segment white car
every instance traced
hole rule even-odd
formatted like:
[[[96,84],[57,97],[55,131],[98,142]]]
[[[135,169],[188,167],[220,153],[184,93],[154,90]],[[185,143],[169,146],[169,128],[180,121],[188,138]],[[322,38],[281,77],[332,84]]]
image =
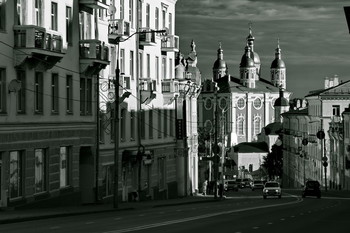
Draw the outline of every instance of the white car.
[[[280,200],[281,196],[281,188],[279,183],[275,181],[268,181],[270,182],[266,182],[263,191],[263,198],[265,199],[269,196],[277,196]]]

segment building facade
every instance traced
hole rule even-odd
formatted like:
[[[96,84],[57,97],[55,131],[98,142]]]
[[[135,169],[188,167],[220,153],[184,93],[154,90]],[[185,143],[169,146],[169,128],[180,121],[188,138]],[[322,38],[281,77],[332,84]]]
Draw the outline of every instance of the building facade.
[[[213,139],[215,138],[215,132],[218,132],[219,142],[225,141],[225,147],[229,148],[240,143],[257,141],[257,137],[263,127],[275,121],[276,116],[274,104],[279,97],[280,88],[286,88],[286,68],[285,64],[281,58],[281,51],[279,43],[275,51],[275,57],[270,65],[271,75],[270,80],[264,79],[261,75],[261,64],[259,55],[254,49],[254,42],[255,40],[250,27],[249,34],[246,39],[246,45],[244,53],[241,59],[239,70],[239,77],[234,77],[229,74],[227,65],[224,59],[223,50],[220,43],[217,53],[217,58],[213,66],[213,77],[210,79],[204,79],[202,91],[198,99],[199,123],[199,128],[204,129],[203,131],[210,134]],[[290,92],[284,91],[285,99],[289,100]],[[224,134],[220,131],[219,126],[224,125]],[[214,144],[213,140],[208,144]]]

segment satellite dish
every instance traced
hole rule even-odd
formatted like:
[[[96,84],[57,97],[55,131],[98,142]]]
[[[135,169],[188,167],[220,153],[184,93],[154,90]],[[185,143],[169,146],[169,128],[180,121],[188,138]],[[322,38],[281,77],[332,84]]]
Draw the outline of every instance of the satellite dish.
[[[16,92],[20,90],[21,88],[21,81],[20,81],[16,79],[12,79],[14,80],[10,80],[12,81],[10,82],[8,87],[9,93],[12,92]]]
[[[108,14],[110,15],[114,15],[116,11],[116,7],[114,5],[110,4],[108,10]]]

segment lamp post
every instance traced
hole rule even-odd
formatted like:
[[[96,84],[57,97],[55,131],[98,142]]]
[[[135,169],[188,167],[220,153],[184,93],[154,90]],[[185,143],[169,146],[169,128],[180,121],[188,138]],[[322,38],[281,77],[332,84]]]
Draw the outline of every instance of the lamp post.
[[[122,40],[122,38],[118,36],[114,41],[109,40],[109,43],[117,45],[116,67],[115,73],[114,88],[114,121],[115,123],[113,131],[114,133],[114,186],[113,195],[114,193],[113,202],[113,207],[117,209],[118,207],[118,195],[119,167],[119,114],[119,104],[120,100],[119,93],[120,72],[119,63],[119,44],[129,39],[133,36],[137,34],[144,33],[166,33],[166,31],[164,30],[151,30],[153,31],[148,31],[136,32],[132,34],[125,39]]]

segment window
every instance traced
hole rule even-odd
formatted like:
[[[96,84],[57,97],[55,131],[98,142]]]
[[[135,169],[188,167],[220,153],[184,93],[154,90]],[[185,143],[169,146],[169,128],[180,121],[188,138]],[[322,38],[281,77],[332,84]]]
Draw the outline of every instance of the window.
[[[138,27],[141,28],[142,28],[142,17],[143,3],[142,1],[139,2],[138,17],[139,15],[138,20]]]
[[[139,75],[142,79],[143,77],[143,53],[141,52],[139,52]]]
[[[129,0],[129,21],[132,28],[134,28],[134,19],[133,21],[134,17],[134,5],[133,0]]]
[[[332,108],[333,116],[340,116],[340,105],[333,105]]]
[[[110,164],[106,165],[104,165],[101,172],[102,172],[102,178],[103,176],[102,185],[103,187],[101,195],[104,197],[112,196],[113,194],[114,184],[113,186],[114,180],[114,165]]]
[[[42,0],[35,0],[35,8],[34,6],[35,14],[35,25],[40,26],[42,26],[42,16],[43,12],[42,5]]]
[[[57,21],[58,23],[57,18],[57,3],[53,2],[51,2],[51,28],[52,30],[56,30],[57,32],[57,25],[58,27]]]
[[[135,122],[136,124],[135,112],[133,109],[130,113],[130,138],[131,140],[135,140]]]
[[[162,12],[162,24],[164,30],[166,27],[166,12],[164,9]]]
[[[238,109],[242,110],[243,109],[245,108],[245,100],[243,98],[239,98],[241,99],[238,99],[237,104]]]
[[[125,51],[126,50],[122,49],[120,51],[120,71],[121,73],[125,73]]]
[[[124,76],[123,81],[123,87],[126,89],[131,89],[130,82],[130,77],[128,76]]]
[[[169,13],[169,21],[168,22],[169,34],[172,35],[172,15],[173,14]]]
[[[140,136],[141,134],[141,139],[145,139],[145,111],[141,110],[140,114],[141,114],[140,124],[141,126],[141,131]]]
[[[149,110],[149,139],[152,139],[153,137],[153,110]]]
[[[120,0],[120,19],[124,19],[124,0]]]
[[[52,74],[51,89],[51,97],[52,101],[51,103],[52,109],[52,113],[58,113],[59,98],[58,94],[59,92],[58,87],[59,89],[58,82],[58,74]]]
[[[11,151],[10,154],[10,167],[9,172],[10,177],[9,178],[10,186],[9,190],[10,194],[10,198],[17,198],[22,196],[22,187],[23,183],[22,170],[23,170],[22,163],[22,155],[21,151]]]
[[[260,133],[261,129],[261,118],[259,117],[255,117],[254,122],[254,135],[256,135]]]
[[[18,70],[16,71],[17,75],[17,79],[20,83],[21,87],[21,89],[17,91],[17,113],[22,114],[24,114],[26,111],[26,74],[24,70]]]
[[[15,21],[17,25],[23,25],[27,22],[25,22],[26,16],[26,12],[23,10],[26,9],[26,2],[28,1],[21,0],[17,0],[16,5],[16,10]],[[4,0],[1,1],[4,2]]]
[[[149,28],[150,26],[150,4],[147,3],[146,6],[146,27]]]
[[[105,11],[106,13],[105,9],[100,9],[102,8],[98,9],[98,18],[101,20],[105,20],[105,13],[106,15]]]
[[[83,40],[90,39],[92,38],[91,31],[91,24],[92,26],[91,19],[92,15],[85,12],[80,12],[79,15],[79,29],[80,39]]]
[[[7,94],[6,89],[6,70],[4,68],[0,68],[0,113],[5,113],[6,111],[6,98]]]
[[[0,0],[0,30],[5,30],[6,28],[6,1],[4,0]]]
[[[172,79],[173,77],[172,78],[173,70],[173,61],[170,57],[169,62],[169,78]]]
[[[73,79],[72,75],[67,75],[66,80],[66,112],[70,114],[73,113]]]
[[[159,58],[160,57],[156,56],[155,67],[156,79],[159,84],[160,81],[159,66]]]
[[[162,57],[162,71],[163,79],[164,81],[167,77],[167,70],[166,67],[167,69],[166,64],[166,57]]]
[[[41,72],[36,72],[35,75],[35,85],[34,96],[35,96],[34,100],[35,108],[34,107],[35,113],[43,114],[43,73]]]
[[[72,31],[72,8],[68,6],[66,8],[66,42],[69,44],[73,43],[72,42],[72,36],[73,32]]]
[[[205,108],[206,110],[210,110],[212,107],[213,106],[212,101],[210,98],[207,98],[205,101]]]
[[[151,78],[150,65],[150,54],[147,54],[146,56],[147,58],[147,62],[146,60],[147,64],[147,78]]]
[[[45,151],[44,149],[35,149],[35,193],[37,193],[44,192],[46,189],[46,178]]]
[[[244,127],[244,119],[245,118],[242,117],[238,118],[237,123],[237,132],[238,136],[244,136],[245,132]]]
[[[158,178],[159,186],[159,190],[164,190],[166,186],[166,173],[165,158],[163,157],[158,159]]]
[[[60,189],[69,185],[69,157],[70,148],[68,147],[60,147]]]
[[[253,172],[253,164],[249,164],[249,172]]]
[[[164,133],[164,137],[168,137],[168,115],[167,117],[168,110],[166,109],[164,109],[164,113],[163,118],[164,116],[164,123],[163,121],[164,125],[163,129]]]
[[[159,28],[159,9],[157,6],[155,9],[155,29],[158,30]]]
[[[80,114],[83,115],[88,115],[92,113],[92,79],[90,78],[80,78]]]
[[[260,98],[256,98],[253,103],[254,108],[256,109],[260,109],[262,106],[262,102]]]
[[[161,138],[162,136],[162,116],[161,109],[158,109],[158,120],[157,118],[158,124],[158,130],[157,128],[158,134],[158,138]]]
[[[121,131],[120,138],[121,141],[125,141],[126,137],[126,114],[127,116],[126,112],[127,112],[125,108],[121,109],[120,123],[120,127]]]
[[[134,80],[134,51],[130,51],[130,70],[129,74],[130,74],[132,80]]]
[[[220,104],[219,105],[221,109],[225,109],[227,106],[227,102],[226,98],[221,98],[220,100]]]

